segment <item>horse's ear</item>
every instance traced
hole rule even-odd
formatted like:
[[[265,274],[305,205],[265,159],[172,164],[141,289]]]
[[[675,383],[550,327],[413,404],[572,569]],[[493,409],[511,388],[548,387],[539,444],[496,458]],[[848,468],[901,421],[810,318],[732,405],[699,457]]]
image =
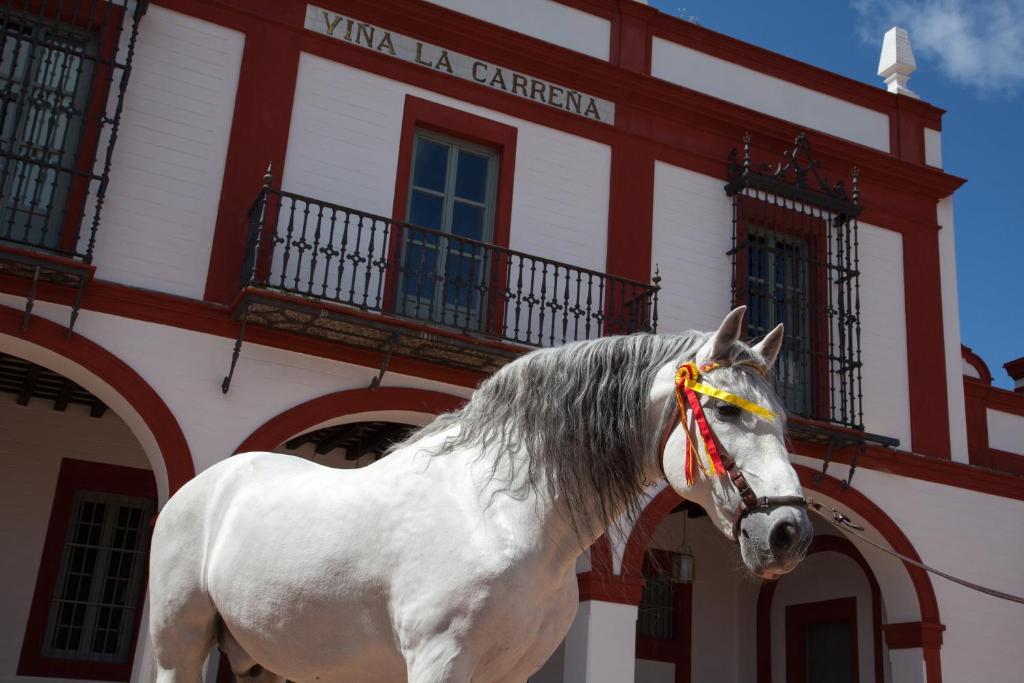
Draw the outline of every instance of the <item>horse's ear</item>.
[[[743,328],[743,322],[746,306],[739,306],[731,311],[724,319],[714,336],[712,340],[709,360],[729,360],[734,344],[740,339]]]
[[[753,352],[760,355],[764,359],[766,369],[770,369],[775,363],[781,348],[784,335],[784,325],[780,323],[767,335],[757,344],[752,349]]]

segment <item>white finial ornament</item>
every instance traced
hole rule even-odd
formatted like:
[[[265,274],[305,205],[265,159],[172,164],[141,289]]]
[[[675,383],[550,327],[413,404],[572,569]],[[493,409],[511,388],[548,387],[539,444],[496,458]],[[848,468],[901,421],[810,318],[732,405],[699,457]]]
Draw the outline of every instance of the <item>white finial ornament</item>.
[[[906,86],[909,77],[916,69],[916,63],[911,46],[909,36],[905,28],[893,27],[884,35],[878,70],[878,75],[884,79],[889,92],[900,94],[915,98],[920,97]]]

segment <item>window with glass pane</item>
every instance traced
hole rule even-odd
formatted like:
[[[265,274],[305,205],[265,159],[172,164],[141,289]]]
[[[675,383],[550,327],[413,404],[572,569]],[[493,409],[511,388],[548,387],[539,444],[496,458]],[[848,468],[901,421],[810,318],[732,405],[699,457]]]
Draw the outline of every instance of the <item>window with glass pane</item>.
[[[648,638],[670,640],[675,638],[675,585],[668,576],[651,574],[645,577],[645,583],[640,604],[638,608],[637,625],[637,636],[641,638]]]
[[[752,336],[762,336],[781,323],[785,328],[785,340],[774,369],[775,388],[789,411],[799,414],[807,414],[813,390],[814,374],[808,360],[811,351],[809,306],[808,248],[806,242],[798,237],[750,227],[747,234],[747,261],[748,327]]]
[[[855,667],[852,659],[855,655],[851,637],[851,624],[849,620],[834,620],[807,624],[804,628],[805,662],[805,680],[815,683],[853,683]]]
[[[415,137],[407,219],[411,226],[404,234],[399,304],[402,313],[453,327],[476,330],[485,318],[485,285],[490,266],[490,254],[480,243],[492,240],[498,155],[496,151],[435,134],[421,131]]]
[[[77,491],[74,498],[71,517],[62,553],[58,579],[49,611],[43,649],[43,657],[85,661],[126,663],[130,648],[130,640],[139,604],[147,555],[150,519],[153,513],[153,502],[148,499],[88,491]]]
[[[9,19],[2,27],[3,47],[0,56],[0,239],[29,246],[51,249],[59,246],[62,226],[68,209],[67,202],[72,172],[75,168],[95,56],[95,41],[90,34],[74,31],[64,26]]]

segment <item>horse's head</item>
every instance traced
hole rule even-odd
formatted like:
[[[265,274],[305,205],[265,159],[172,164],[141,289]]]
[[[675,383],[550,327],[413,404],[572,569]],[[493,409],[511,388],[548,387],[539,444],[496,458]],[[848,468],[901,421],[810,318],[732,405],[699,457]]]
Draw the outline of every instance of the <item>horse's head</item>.
[[[676,405],[663,429],[658,457],[665,477],[679,495],[702,506],[720,532],[737,541],[745,566],[758,577],[773,578],[793,569],[803,557],[814,533],[803,504],[801,484],[789,460],[784,434],[784,412],[770,384],[763,378],[778,356],[784,334],[781,324],[752,348],[739,342],[745,306],[732,311],[689,363],[674,363],[660,371],[654,384],[655,405]]]

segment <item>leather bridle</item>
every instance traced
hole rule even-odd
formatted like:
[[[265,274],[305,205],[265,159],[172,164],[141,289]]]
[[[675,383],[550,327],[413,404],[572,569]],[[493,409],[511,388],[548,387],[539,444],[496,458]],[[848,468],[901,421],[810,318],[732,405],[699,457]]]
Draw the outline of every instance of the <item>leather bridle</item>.
[[[699,403],[693,393],[690,402],[697,421],[704,421],[699,431],[708,451],[716,451],[723,470],[718,474],[727,474],[741,499],[732,516],[731,537],[734,542],[739,542],[740,525],[745,517],[753,512],[766,511],[779,506],[807,507],[811,502],[808,498],[796,495],[782,496],[759,496],[755,493],[735,460],[721,443],[707,422]],[[715,369],[737,365],[753,368],[763,376],[766,372],[765,367],[747,360],[737,363],[711,363],[698,368],[692,363],[682,365],[676,375],[676,401],[661,438],[658,453],[658,463],[664,477],[664,455],[668,440],[677,424],[681,425],[687,437],[687,457],[691,457],[690,449],[695,448],[695,440],[686,419],[686,403],[683,399],[684,388],[680,377],[688,377],[692,386],[709,389],[714,393],[704,392],[748,410],[750,403],[723,391],[695,383],[700,376]],[[682,370],[688,368],[689,373]]]

